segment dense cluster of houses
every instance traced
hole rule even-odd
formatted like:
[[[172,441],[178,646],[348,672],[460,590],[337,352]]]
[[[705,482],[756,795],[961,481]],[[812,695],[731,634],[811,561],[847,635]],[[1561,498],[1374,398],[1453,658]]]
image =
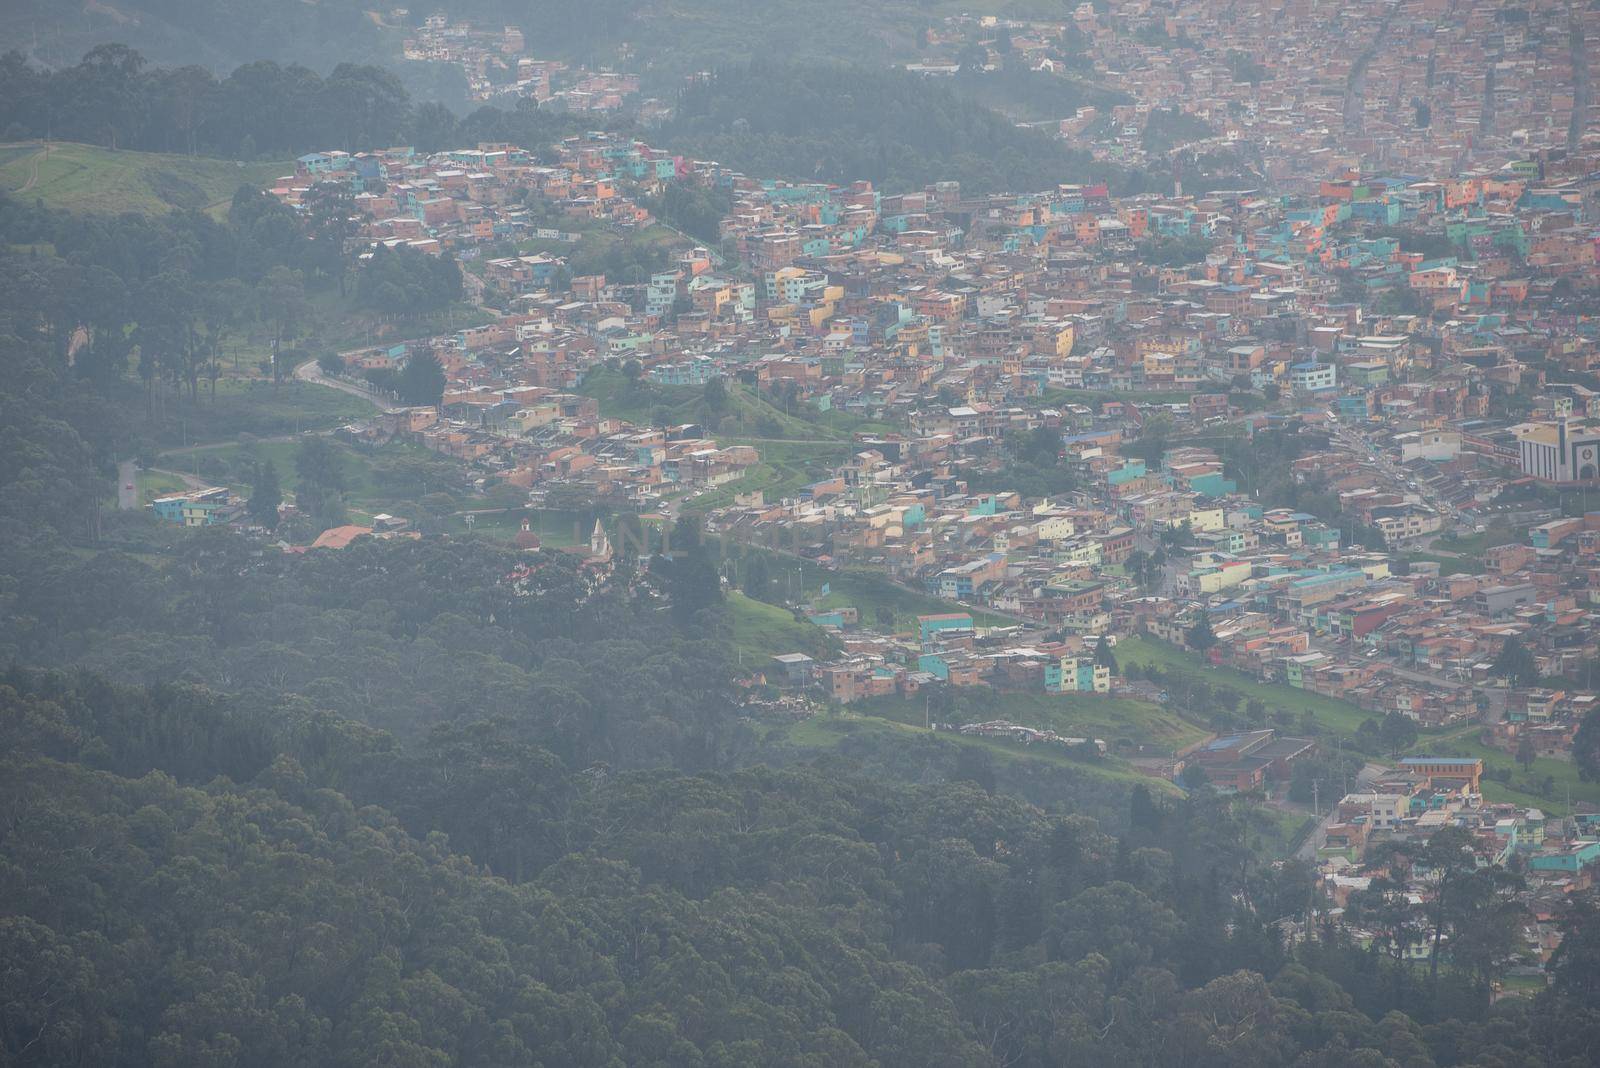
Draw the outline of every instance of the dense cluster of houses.
[[[408,61],[450,64],[461,68],[466,77],[469,98],[476,101],[533,100],[544,106],[578,112],[601,113],[617,111],[629,103],[641,116],[649,116],[653,102],[638,101],[639,76],[610,69],[595,70],[559,59],[537,57],[530,52],[524,30],[515,26],[481,28],[466,20],[452,20],[445,14],[437,13],[427,16],[402,43],[402,57]]]
[[[1016,67],[1119,91],[1125,102],[1088,104],[1052,122],[1063,137],[1089,144],[1101,159],[1138,163],[1172,150],[1145,137],[1154,115],[1169,109],[1202,120],[1212,132],[1187,139],[1186,151],[1245,149],[1277,188],[1303,191],[1334,166],[1375,164],[1432,174],[1453,173],[1466,161],[1491,155],[1567,147],[1575,111],[1581,131],[1593,117],[1585,73],[1600,57],[1600,14],[1553,0],[1456,7],[1433,0],[1362,0],[1334,5],[1295,3],[1233,7],[1208,4],[1153,5],[1144,0],[1117,0],[1080,5],[1051,20],[955,15],[925,33],[922,55],[907,67],[930,77],[953,76],[971,68]]]
[[[977,196],[953,181],[895,190],[754,177],[614,133],[592,132],[544,147],[487,144],[446,152],[309,153],[271,191],[288,205],[309,205],[324,182],[349,192],[364,242],[457,257],[490,321],[446,336],[346,353],[353,372],[398,368],[425,344],[449,380],[439,406],[397,408],[343,432],[355,441],[408,440],[472,465],[481,483],[525,490],[533,508],[572,498],[650,513],[718,488],[710,530],[832,567],[863,568],[949,605],[904,629],[839,602],[790,597],[798,615],[830,633],[828,655],[786,651],[764,666],[783,707],[924,697],[930,727],[948,688],[1169,699],[1160,680],[1125,678],[1114,669],[1116,638],[1141,635],[1201,650],[1212,664],[1433,727],[1480,722],[1482,744],[1564,760],[1596,694],[1550,681],[1579,678],[1599,659],[1600,517],[1558,493],[1600,482],[1600,326],[1575,295],[1600,288],[1600,160],[1587,84],[1600,13],[1545,1],[1459,8],[1427,0],[1282,5],[1242,18],[1233,7],[1116,0],[1046,22],[955,16],[923,32],[917,72],[935,79],[977,64],[1096,81],[1128,102],[1083,108],[1048,125],[1106,163],[1172,166],[1173,192],[1116,195],[1102,182]],[[1407,757],[1336,801],[1318,859],[1335,904],[1367,883],[1354,869],[1375,843],[1467,828],[1485,865],[1517,863],[1534,878],[1534,904],[1589,883],[1600,852],[1600,814],[1548,821],[1539,810],[1484,802],[1478,758]],[[530,58],[520,31],[455,25],[438,16],[407,40],[407,55],[462,64],[477,97],[523,96],[580,111],[636,106],[637,80]],[[1162,764],[1164,774],[1244,792],[1287,781],[1316,748],[1281,725],[1210,737]],[[649,209],[677,185],[727,207],[714,236],[672,237],[660,266],[596,273],[578,250],[663,235]],[[720,425],[715,405],[686,402],[734,382],[788,417],[770,428]],[[796,480],[765,482],[769,443],[806,433],[830,443]],[[1073,748],[1104,743],[994,719],[955,727],[972,734]],[[193,494],[156,503],[163,518],[193,526],[215,521],[221,502]],[[633,422],[601,409],[593,375],[624,373]],[[1236,189],[1183,180],[1213,164],[1236,170]],[[611,545],[597,525],[586,555],[609,562]],[[1516,672],[1499,663],[1510,647],[1527,658]],[[1250,460],[1271,450],[1270,478]]]
[[[1569,818],[1550,817],[1539,808],[1485,801],[1479,788],[1484,764],[1475,758],[1407,757],[1334,802],[1315,851],[1319,882],[1331,906],[1327,918],[1345,924],[1359,940],[1376,936],[1359,920],[1347,920],[1346,911],[1352,896],[1370,889],[1375,878],[1391,874],[1375,859],[1394,845],[1411,845],[1415,854],[1438,831],[1451,826],[1464,830],[1479,868],[1510,867],[1522,873],[1526,887],[1515,895],[1525,914],[1517,950],[1531,974],[1537,974],[1561,940],[1554,921],[1568,895],[1594,887],[1600,859],[1600,813],[1581,804]],[[1427,903],[1438,891],[1437,875],[1423,859],[1409,873],[1416,901]],[[1425,942],[1411,949],[1414,956],[1425,961],[1434,949]]]
[[[1437,179],[1342,166],[1299,195],[1250,191],[1113,197],[1103,184],[973,198],[948,181],[914,193],[758,179],[598,132],[540,151],[495,144],[449,153],[312,154],[274,191],[293,204],[324,180],[349,186],[372,242],[404,241],[463,256],[504,309],[489,323],[427,342],[450,379],[440,408],[393,411],[353,434],[408,438],[478,466],[484,479],[527,489],[538,504],[567,489],[641,510],[714,486],[730,491],[709,519],[721,532],[838,564],[869,567],[940,598],[1013,616],[1035,628],[1008,650],[917,650],[915,663],[841,662],[826,685],[839,700],[918,685],[918,676],[991,682],[1002,658],[1023,688],[1108,690],[1069,666],[1076,651],[1051,644],[1091,635],[1142,632],[1177,641],[1203,616],[1216,638],[1210,657],[1258,676],[1437,725],[1479,716],[1491,665],[1508,639],[1527,647],[1544,675],[1568,674],[1597,655],[1590,608],[1600,517],[1562,516],[1539,493],[1594,480],[1600,465],[1600,394],[1551,370],[1587,375],[1600,349],[1595,324],[1567,310],[1567,292],[1600,282],[1583,206],[1600,174],[1600,156],[1549,149]],[[623,366],[657,396],[690,397],[716,379],[740,383],[810,421],[884,428],[858,432],[844,462],[814,461],[810,481],[760,490],[746,478],[762,464],[761,443],[724,445],[702,424],[632,425],[607,416],[581,390],[597,368]],[[720,193],[730,204],[716,249],[679,245],[663,270],[646,277],[572,276],[561,246],[577,234],[534,225],[553,216],[622,234],[651,222],[643,202],[676,182]],[[1505,745],[1525,718],[1543,751],[1559,752],[1590,695],[1512,690],[1493,699]],[[1239,488],[1238,464],[1262,432],[1306,440],[1285,471],[1321,503],[1311,512]],[[1018,440],[1045,433],[1062,491],[1004,483]],[[1499,517],[1511,531],[1485,553],[1423,554],[1441,534],[1472,536]],[[1198,241],[1199,259],[1165,266],[1145,261],[1148,241]],[[352,354],[356,368],[398,367],[411,350],[401,344]]]

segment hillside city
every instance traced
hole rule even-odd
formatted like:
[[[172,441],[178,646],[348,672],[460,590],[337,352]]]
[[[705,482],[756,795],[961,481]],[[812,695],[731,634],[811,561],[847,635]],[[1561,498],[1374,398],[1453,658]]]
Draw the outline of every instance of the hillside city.
[[[261,133],[262,158],[212,171],[192,125],[151,190],[189,223],[82,221],[69,181],[105,198],[146,146],[91,148],[37,134],[22,106],[0,153],[0,228],[14,286],[0,325],[19,358],[6,421],[31,408],[38,368],[91,385],[147,430],[106,445],[88,401],[6,435],[5,495],[50,515],[41,464],[69,423],[100,458],[90,520],[63,506],[60,547],[22,537],[1,594],[6,738],[41,760],[15,780],[48,783],[56,762],[117,780],[133,840],[175,841],[169,809],[202,807],[246,842],[354,832],[466,881],[507,947],[584,894],[681,893],[693,939],[632,897],[603,956],[670,957],[758,893],[825,917],[829,961],[856,940],[926,978],[927,1047],[857,1019],[792,1062],[736,1043],[738,1009],[689,1010],[648,966],[572,979],[585,1001],[556,1007],[555,948],[526,1004],[486,1010],[524,1045],[435,1043],[437,1059],[381,1058],[377,1024],[331,1024],[346,1063],[1582,1064],[1593,1047],[1503,1054],[1447,1033],[1492,1008],[1535,1030],[1600,989],[1600,484],[1600,113],[1600,10],[1566,1],[1097,2],[892,16],[903,47],[887,72],[662,62],[644,39],[574,50],[492,8],[368,11],[401,62],[447,71],[481,112],[381,122],[388,82],[341,66],[313,89],[352,102],[289,162]],[[1072,967],[1101,993],[1076,1037],[1006,1018]],[[901,86],[876,121],[913,130],[903,143],[804,123],[873,84]],[[1115,1015],[1141,997],[1181,999],[1198,1045],[1140,1046]],[[752,859],[785,822],[871,847],[818,861]],[[1294,1041],[1244,1055],[1250,1001],[1312,1004]],[[92,1063],[117,1037],[36,1023],[48,1063]],[[111,311],[34,312],[34,293],[90,303],[129,269],[147,273]],[[692,981],[732,993],[757,950],[721,947]],[[49,76],[13,53],[0,87],[136,64],[119,52]],[[0,907],[0,946],[71,954]],[[785,880],[857,866],[894,873],[801,893]],[[214,1058],[160,1033],[151,1063],[274,1063]],[[893,801],[812,797],[828,780],[907,790]],[[179,290],[170,261],[223,264],[237,274]],[[284,807],[228,821],[236,782]],[[940,158],[928,129],[1003,146]],[[964,120],[965,132],[904,109],[919,92]],[[828,976],[829,1019],[846,1020],[852,980]],[[1036,993],[975,991],[1002,974],[1032,974]],[[429,981],[488,989],[436,962]],[[0,1006],[0,1063],[19,1030]],[[1180,919],[1196,945],[1148,934]],[[951,102],[983,92],[983,124]],[[214,91],[244,101],[244,67]],[[1360,1036],[1323,1018],[1362,1012]],[[99,779],[70,792],[91,811]]]
[[[1600,854],[1600,804],[1567,805],[1548,775],[1486,799],[1483,778],[1548,759],[1571,766],[1575,733],[1597,705],[1600,502],[1589,512],[1585,492],[1600,480],[1600,337],[1573,294],[1600,284],[1591,207],[1600,188],[1600,144],[1576,137],[1587,96],[1583,12],[1538,34],[1476,12],[1438,29],[1434,3],[1291,9],[1273,45],[1202,4],[1164,23],[1227,60],[1177,71],[1156,52],[1102,30],[1089,4],[1071,22],[1096,70],[1136,102],[1061,119],[1061,136],[1086,136],[1098,157],[1139,162],[1142,135],[1166,110],[1218,124],[1215,140],[1260,162],[1261,187],[1113,197],[1105,183],[975,195],[948,180],[911,193],[751,176],[629,137],[595,131],[547,145],[480,144],[441,152],[327,150],[303,155],[269,192],[297,211],[333,191],[361,221],[353,242],[455,258],[486,321],[452,333],[342,352],[330,372],[349,389],[429,351],[447,376],[438,405],[383,407],[337,434],[352,443],[411,442],[468,465],[478,483],[517,488],[533,517],[556,502],[634,516],[632,552],[648,556],[686,511],[719,538],[771,550],[780,560],[744,589],[824,631],[824,649],[784,648],[758,669],[792,713],[898,697],[922,705],[951,690],[1172,701],[1194,680],[1172,664],[1179,650],[1241,682],[1211,705],[1237,711],[1247,679],[1339,701],[1374,755],[1413,751],[1317,786],[1306,845],[1334,902],[1371,879],[1352,873],[1372,846],[1463,826],[1482,864],[1524,864],[1536,913],[1591,879]],[[1132,726],[1080,738],[1004,718],[951,725],[923,708],[935,728],[1121,754],[1145,775],[1230,790],[1308,793],[1321,733],[1345,728],[1256,699],[1189,744],[1155,754]],[[659,234],[674,193],[726,204],[714,234],[669,234],[658,269],[575,274],[565,248],[591,235]],[[845,593],[785,586],[785,558],[805,567],[868,573],[950,604],[940,612],[868,614]],[[416,45],[475,67],[523,51],[520,34],[454,32],[440,16]],[[1065,63],[1051,25],[983,23],[1038,70]],[[228,515],[226,494],[206,488],[154,502],[178,523],[212,523]],[[566,107],[621,106],[627,80],[582,74]],[[1371,46],[1318,64],[1287,42],[1337,30]],[[622,534],[601,520],[572,539],[588,560],[608,564]],[[326,530],[313,545],[403,534],[406,521]],[[548,69],[518,58],[512,90],[550,100]],[[937,79],[959,64],[934,32],[920,74]],[[1244,43],[1273,60],[1239,79]],[[541,537],[524,522],[515,543],[537,550]]]

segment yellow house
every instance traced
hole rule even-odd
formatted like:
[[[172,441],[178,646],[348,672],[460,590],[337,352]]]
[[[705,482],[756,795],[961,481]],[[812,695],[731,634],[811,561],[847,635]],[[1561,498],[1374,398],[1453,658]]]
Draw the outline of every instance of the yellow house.
[[[1100,562],[1102,555],[1102,547],[1097,541],[1085,541],[1064,546],[1060,551],[1058,559],[1063,563],[1096,565]]]
[[[1070,538],[1075,532],[1075,525],[1070,518],[1063,516],[1052,516],[1039,520],[1035,526],[1038,538],[1042,541],[1058,541]]]

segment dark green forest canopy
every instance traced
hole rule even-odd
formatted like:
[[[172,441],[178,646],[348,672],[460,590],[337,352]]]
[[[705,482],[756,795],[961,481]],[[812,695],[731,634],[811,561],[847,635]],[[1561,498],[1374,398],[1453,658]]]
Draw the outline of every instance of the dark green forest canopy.
[[[960,96],[940,84],[903,72],[822,64],[803,67],[763,62],[717,69],[713,77],[682,92],[676,116],[663,128],[662,139],[689,155],[717,161],[750,174],[842,183],[865,178],[892,192],[919,187],[937,180],[957,180],[969,192],[1047,189],[1059,183],[1109,179],[1117,191],[1138,191],[1147,180],[1144,175],[1101,163],[1041,131],[1020,128],[1000,114]]]
[[[119,43],[96,46],[77,63],[49,71],[15,50],[0,56],[0,128],[6,139],[51,138],[124,149],[205,154],[230,159],[278,159],[330,148],[359,151],[409,144],[427,152],[491,141],[514,143],[536,149],[570,133],[593,128],[597,119],[539,110],[531,100],[506,109],[482,105],[464,116],[434,100],[417,100],[399,75],[383,66],[339,61],[325,75],[302,64],[255,59],[220,77],[202,66],[152,66],[140,52]]]
[[[592,765],[575,774],[508,723],[441,728],[415,749],[301,701],[267,702],[179,684],[127,689],[92,678],[13,671],[0,682],[0,798],[8,817],[0,843],[0,941],[7,961],[0,1044],[10,1063],[262,1064],[862,1065],[1235,1064],[1584,1064],[1600,1018],[1580,997],[1593,972],[1557,961],[1557,987],[1537,1000],[1466,1012],[1483,994],[1452,973],[1434,1002],[1415,978],[1400,981],[1414,1018],[1386,1011],[1393,989],[1382,958],[1330,935],[1288,960],[1267,921],[1298,910],[1308,887],[1303,871],[1251,868],[1230,802],[1210,794],[1172,807],[1138,794],[1124,839],[960,783],[914,786],[821,771],[628,772]],[[509,848],[526,865],[502,878],[479,866]]]

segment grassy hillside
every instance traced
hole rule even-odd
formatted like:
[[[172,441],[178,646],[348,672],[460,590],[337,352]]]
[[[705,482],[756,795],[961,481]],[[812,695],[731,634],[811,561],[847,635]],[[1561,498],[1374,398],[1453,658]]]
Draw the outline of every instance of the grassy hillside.
[[[213,398],[209,385],[203,385],[197,405],[184,398],[169,398],[154,419],[145,424],[154,444],[164,449],[235,442],[243,433],[259,439],[295,436],[305,431],[328,430],[374,414],[374,405],[362,398],[313,383],[291,380],[275,388],[262,379],[222,378]],[[137,383],[125,383],[113,397],[127,412],[143,415],[145,399]]]
[[[1600,802],[1600,783],[1581,780],[1575,764],[1570,761],[1538,757],[1526,771],[1510,754],[1479,742],[1482,729],[1477,723],[1466,727],[1454,728],[1443,735],[1426,738],[1412,748],[1412,755],[1475,757],[1483,759],[1486,769],[1512,769],[1512,780],[1508,784],[1485,779],[1482,784],[1485,798],[1491,802],[1509,802],[1540,808],[1553,815],[1565,815],[1571,810],[1568,801],[1593,803]],[[1548,793],[1544,789],[1547,777],[1551,788]]]
[[[775,729],[768,736],[768,741],[780,741],[806,749],[825,750],[836,748],[846,738],[876,737],[898,744],[931,737],[966,748],[987,752],[999,765],[1031,766],[1037,770],[1051,771],[1063,768],[1095,780],[1112,781],[1124,786],[1142,782],[1156,793],[1177,793],[1176,787],[1164,780],[1139,774],[1122,761],[1111,759],[1095,762],[1078,759],[1062,749],[1042,746],[1025,747],[1005,740],[965,736],[949,732],[928,733],[918,722],[915,726],[875,716],[844,712],[810,719]]]
[[[796,620],[789,610],[749,598],[736,590],[730,590],[727,595],[728,618],[731,629],[730,640],[740,659],[740,667],[747,672],[758,672],[769,668],[771,656],[800,651],[819,659],[832,655],[836,647],[826,632],[814,625]]]
[[[763,460],[741,479],[691,500],[689,510],[702,511],[731,504],[736,495],[761,490],[771,501],[794,495],[801,487],[820,478],[847,458],[853,447],[845,429],[811,422],[783,411],[748,386],[728,382],[726,408],[713,432],[720,444],[750,444],[758,449]],[[630,384],[621,372],[600,368],[589,375],[578,391],[597,400],[602,414],[640,424],[692,423],[712,424],[703,388],[660,386],[641,379]]]
[[[1111,744],[1122,742],[1149,746],[1170,753],[1206,738],[1207,732],[1151,702],[1084,694],[995,693],[986,689],[959,692],[958,697],[971,699],[952,722],[968,722],[983,719],[1004,719],[1027,726],[1071,736],[1097,737]],[[924,702],[915,699],[879,698],[859,705],[860,712],[919,727],[924,721]]]
[[[630,383],[620,371],[600,366],[589,372],[577,392],[597,399],[603,415],[642,424],[667,421],[707,423],[712,416],[705,402],[705,389],[698,386],[662,386],[643,379]],[[812,422],[784,411],[749,387],[726,379],[727,403],[718,435],[738,439],[774,439],[792,441],[848,441],[848,431],[820,422]]]
[[[292,168],[288,163],[237,164],[230,161],[162,154],[112,150],[81,144],[24,142],[0,145],[0,190],[30,200],[37,197],[50,207],[74,212],[112,214],[124,213],[159,214],[175,209],[195,209],[219,213],[225,210],[240,185],[263,186]]]
[[[1263,682],[1238,671],[1209,665],[1190,652],[1163,642],[1142,638],[1134,638],[1119,643],[1115,651],[1119,664],[1125,667],[1130,664],[1153,665],[1165,671],[1173,670],[1198,673],[1210,684],[1226,686],[1240,693],[1245,700],[1256,699],[1265,703],[1269,713],[1284,708],[1296,716],[1309,711],[1321,729],[1344,735],[1352,734],[1371,714],[1353,704],[1285,685]]]

